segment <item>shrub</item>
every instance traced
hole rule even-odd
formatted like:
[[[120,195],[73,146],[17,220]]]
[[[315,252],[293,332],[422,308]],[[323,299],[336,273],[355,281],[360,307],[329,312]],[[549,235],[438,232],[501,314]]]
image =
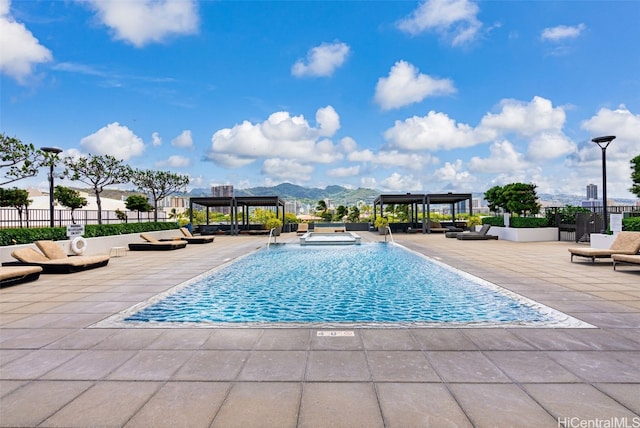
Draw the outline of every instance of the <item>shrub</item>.
[[[531,217],[510,217],[510,226],[514,228],[536,228],[547,227],[549,226],[549,222],[547,218]]]
[[[505,226],[503,217],[483,217],[482,220],[482,225],[486,224],[497,227],[503,227]]]
[[[0,229],[0,246],[4,246],[22,244],[29,244],[39,240],[64,240],[68,239],[66,235],[66,227],[47,227],[45,228]],[[147,222],[143,223],[126,223],[116,224],[86,225],[85,230],[84,237],[93,237],[110,236],[123,234],[142,233],[152,231],[178,229],[179,224],[171,222]]]
[[[640,232],[640,217],[629,217],[631,218],[626,218],[622,220],[623,226],[623,230],[626,231],[636,231]]]

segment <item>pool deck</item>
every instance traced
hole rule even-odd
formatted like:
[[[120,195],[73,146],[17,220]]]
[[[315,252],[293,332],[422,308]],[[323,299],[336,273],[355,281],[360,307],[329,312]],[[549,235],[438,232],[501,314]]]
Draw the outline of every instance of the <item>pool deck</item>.
[[[484,427],[631,426],[640,425],[640,267],[623,266],[614,272],[610,261],[570,263],[567,248],[577,244],[563,242],[519,243],[504,241],[461,241],[438,234],[395,234],[396,242],[597,326],[591,329],[477,328],[344,329],[355,332],[353,336],[318,336],[319,329],[115,329],[89,328],[93,324],[231,259],[266,245],[266,237],[240,236],[217,236],[214,244],[188,245],[186,249],[166,252],[129,252],[123,257],[113,257],[107,267],[68,275],[42,275],[38,281],[0,289],[0,426],[211,427],[385,427],[467,426]],[[384,240],[382,235],[358,231],[364,242]],[[294,233],[278,236],[278,242],[299,242]]]

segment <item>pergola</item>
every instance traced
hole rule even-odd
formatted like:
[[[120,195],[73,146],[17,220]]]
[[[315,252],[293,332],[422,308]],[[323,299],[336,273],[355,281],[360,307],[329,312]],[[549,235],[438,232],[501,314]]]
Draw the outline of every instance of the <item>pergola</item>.
[[[402,194],[380,194],[374,201],[374,222],[376,217],[376,207],[380,205],[380,216],[383,216],[384,209],[384,205],[395,204],[403,204],[410,205],[411,209],[411,223],[417,223],[418,219],[418,208],[421,204],[422,220],[422,233],[431,233],[431,223],[430,219],[431,205],[449,204],[451,207],[452,219],[455,219],[455,204],[467,200],[469,201],[469,214],[472,215],[472,194],[468,193],[450,193],[443,194],[414,194],[410,193]]]
[[[276,213],[276,217],[280,217],[280,208],[282,208],[281,213],[281,219],[284,225],[285,219],[285,203],[279,196],[240,196],[238,197],[193,197],[189,199],[190,214],[190,222],[193,223],[193,206],[197,205],[206,207],[206,224],[210,225],[209,210],[212,207],[226,207],[230,209],[230,214],[231,234],[235,235],[239,234],[240,226],[238,219],[238,207],[242,207],[242,221],[241,223],[242,229],[246,229],[249,223],[249,207],[275,207]]]

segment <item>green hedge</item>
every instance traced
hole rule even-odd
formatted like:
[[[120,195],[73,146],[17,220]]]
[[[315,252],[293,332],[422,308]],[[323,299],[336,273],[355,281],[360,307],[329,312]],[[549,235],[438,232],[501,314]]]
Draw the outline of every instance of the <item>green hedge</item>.
[[[8,229],[0,229],[0,246],[4,246],[33,243],[38,240],[64,240],[68,239],[66,235],[66,227],[48,227],[44,228],[30,228]],[[144,223],[130,223],[99,225],[85,225],[85,232],[83,236],[87,238],[94,237],[110,236],[124,234],[140,233],[153,231],[179,229],[179,224],[171,222],[146,222]]]
[[[483,217],[482,220],[482,225],[486,224],[497,227],[503,227],[505,226],[503,217]]]
[[[626,231],[636,231],[640,232],[640,217],[629,217],[631,218],[626,218],[622,220],[623,226],[623,230]]]
[[[510,223],[511,227],[516,228],[540,228],[549,226],[549,222],[547,218],[531,217],[510,217]]]
[[[509,221],[510,227],[517,228],[536,228],[547,227],[549,226],[549,222],[547,218],[533,217],[518,217],[512,216]],[[497,217],[486,217],[482,218],[482,224],[488,224],[495,227],[504,227],[504,217],[501,216]]]

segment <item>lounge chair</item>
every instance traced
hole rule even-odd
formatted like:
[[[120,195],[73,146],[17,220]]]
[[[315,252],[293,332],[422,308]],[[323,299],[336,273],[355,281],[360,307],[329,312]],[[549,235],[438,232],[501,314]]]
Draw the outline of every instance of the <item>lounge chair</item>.
[[[44,273],[72,273],[84,270],[106,266],[109,261],[109,255],[105,254],[101,255],[85,256],[68,256],[61,246],[52,241],[36,241],[35,245],[43,252],[39,252],[30,247],[19,248],[15,250],[10,254],[19,261],[13,262],[3,263],[3,266],[38,266],[42,268]]]
[[[577,247],[567,249],[571,254],[571,262],[573,262],[573,257],[578,256],[591,259],[592,263],[595,263],[596,258],[611,258],[613,254],[632,255],[638,254],[640,250],[640,232],[623,231],[618,233],[616,238],[611,245],[609,249],[592,248],[588,247],[583,248]]]
[[[192,235],[190,231],[185,227],[181,227],[180,230],[183,236],[180,237],[180,239],[184,240],[191,244],[201,244],[210,243],[214,241],[215,237],[213,236],[196,236]]]
[[[43,270],[43,268],[39,266],[2,266],[0,269],[0,288],[26,282],[37,280]]]
[[[303,235],[309,231],[309,224],[307,223],[299,223],[297,229],[297,235]]]
[[[451,231],[449,228],[445,227],[442,226],[440,222],[432,221],[430,221],[430,227],[429,229],[430,233],[445,233]]]
[[[148,235],[144,234],[140,234],[140,237],[146,241],[146,242],[129,243],[128,246],[130,251],[164,251],[185,248],[187,244],[187,241],[179,239],[174,239],[167,241],[161,241],[154,238]]]
[[[612,257],[613,263],[613,269],[616,270],[616,266],[618,263],[629,264],[634,264],[640,266],[640,254],[636,255],[620,254],[614,254],[610,257]]]
[[[497,240],[499,237],[496,235],[489,235],[488,232],[491,226],[485,223],[480,230],[476,232],[467,232],[457,233],[456,239],[461,240]]]

